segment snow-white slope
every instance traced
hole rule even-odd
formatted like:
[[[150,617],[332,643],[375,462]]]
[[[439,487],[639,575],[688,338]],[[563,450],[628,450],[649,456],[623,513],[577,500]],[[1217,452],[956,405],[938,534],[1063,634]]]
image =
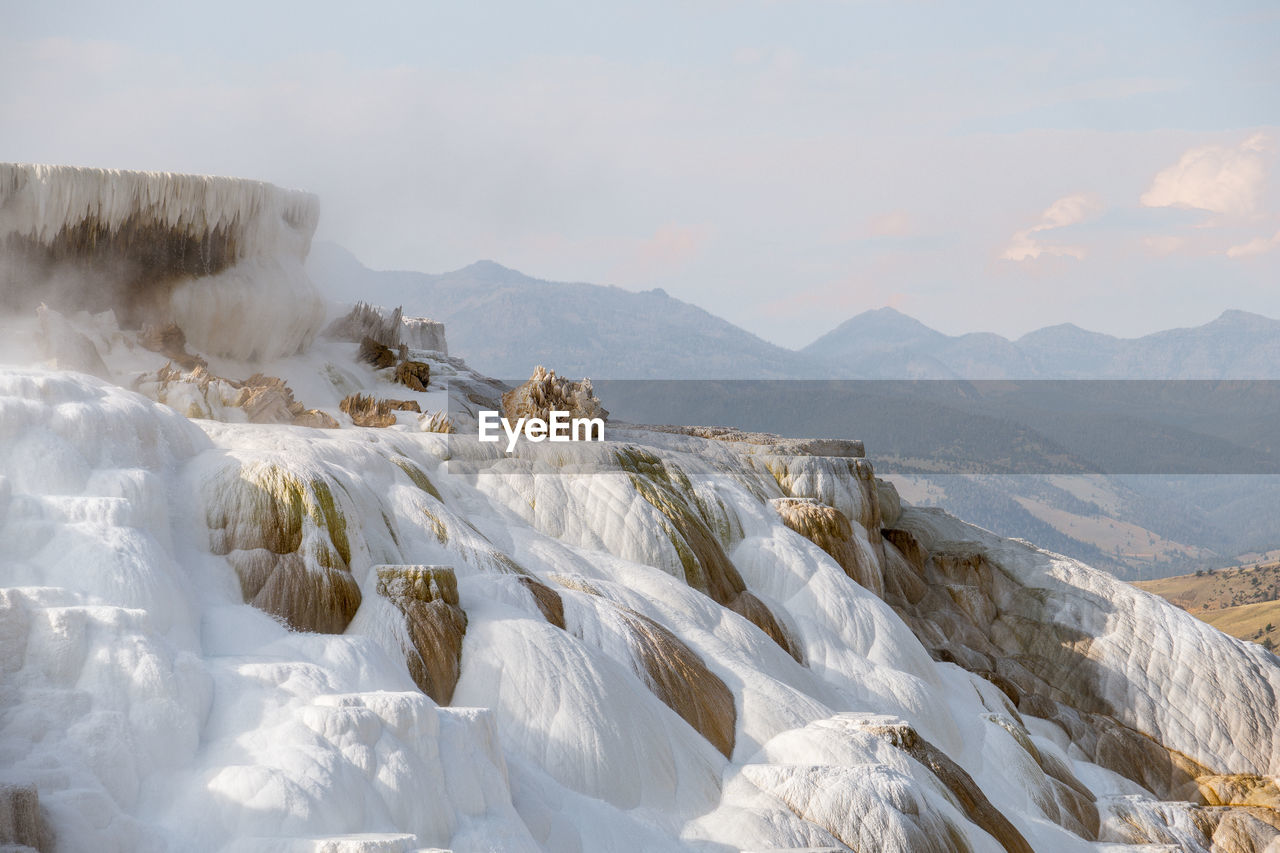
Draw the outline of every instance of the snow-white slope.
[[[755,625],[686,584],[667,520],[634,484],[626,466],[575,475],[522,473],[520,460],[480,474],[448,474],[451,437],[404,429],[327,431],[187,420],[161,405],[83,375],[11,369],[0,384],[0,570],[5,673],[0,748],[3,781],[37,785],[62,849],[240,849],[246,839],[308,839],[360,835],[377,849],[438,846],[459,849],[763,849],[879,842],[883,849],[918,849],[922,837],[939,849],[1002,849],[921,761],[868,731],[868,720],[900,720],[956,762],[1035,850],[1085,849],[1090,843],[1060,827],[1039,752],[1057,748],[1048,734],[1027,728],[999,689],[950,663],[936,663],[891,607],[851,580],[829,555],[783,525],[769,502],[782,488],[750,452],[712,441],[694,455],[657,435],[646,452],[687,477],[746,583],[789,630],[802,651],[802,665]],[[1103,689],[1127,722],[1219,771],[1275,773],[1275,754],[1256,721],[1273,713],[1278,670],[1271,659],[1085,567],[937,516],[908,511],[909,523],[938,537],[977,540],[1005,569],[1062,606],[1059,617],[1095,634],[1111,676]],[[228,558],[212,555],[210,526],[220,476],[273,465],[308,482],[325,481],[345,522],[350,570],[364,596],[357,616],[344,635],[295,633],[245,603]],[[379,620],[373,565],[452,565],[468,621],[453,707],[441,708],[414,687],[388,617]],[[736,717],[730,759],[663,702],[636,668],[626,612],[664,625],[729,688]],[[555,590],[563,604],[564,629],[548,622],[520,578],[523,572]],[[1107,771],[1081,763],[1068,744],[1062,759],[1081,778],[1109,780]],[[1147,797],[1132,783],[1113,782],[1114,792]],[[797,460],[825,473],[838,469],[825,459]]]
[[[213,374],[233,381],[259,371],[286,379],[300,402],[333,416],[342,429],[245,423],[241,408],[211,404],[197,383],[152,402],[164,357],[145,349],[109,315],[47,313],[5,322],[9,360],[44,350],[63,367],[0,367],[0,808],[10,785],[35,786],[57,851],[736,850],[1075,851],[1162,842],[1186,850],[1275,848],[1278,660],[1091,568],[933,512],[902,507],[862,457],[808,455],[798,443],[734,442],[611,426],[604,444],[522,446],[511,456],[466,434],[426,432],[415,414],[384,430],[354,427],[337,404],[354,391],[408,400],[458,417],[496,402],[499,388],[441,352],[414,351],[433,376],[426,392],[413,392],[356,358],[357,345],[320,340],[301,353],[266,360],[200,351]],[[78,211],[82,196],[64,187],[45,194]],[[64,369],[87,360],[105,379]]]

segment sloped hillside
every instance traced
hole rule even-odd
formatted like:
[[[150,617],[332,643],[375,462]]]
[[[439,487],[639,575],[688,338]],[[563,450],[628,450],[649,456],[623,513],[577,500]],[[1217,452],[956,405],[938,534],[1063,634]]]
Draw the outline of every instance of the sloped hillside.
[[[177,325],[136,327],[68,306],[4,318],[5,337],[40,363],[0,368],[0,844],[63,851],[728,851],[749,850],[924,851],[1261,850],[1280,843],[1278,659],[1087,565],[969,525],[936,509],[905,507],[855,441],[795,441],[725,429],[608,425],[605,442],[503,446],[476,440],[475,415],[500,406],[505,389],[445,353],[402,346],[402,319],[359,309],[298,353],[267,360],[252,346],[219,355],[190,346]],[[236,324],[242,301],[211,299],[206,329]],[[535,403],[540,385],[508,399]]]
[[[1200,619],[1235,637],[1260,643],[1271,650],[1280,640],[1280,563],[1263,559],[1249,565],[1198,571],[1191,574],[1135,583],[1138,587],[1156,594]]]

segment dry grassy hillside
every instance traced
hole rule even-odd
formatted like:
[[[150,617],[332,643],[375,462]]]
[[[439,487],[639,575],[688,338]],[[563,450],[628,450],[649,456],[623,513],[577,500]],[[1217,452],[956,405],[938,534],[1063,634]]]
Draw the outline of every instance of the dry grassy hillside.
[[[1156,580],[1136,582],[1135,586],[1156,594],[1232,636],[1261,643],[1270,648],[1280,642],[1280,561],[1271,553],[1262,556],[1270,561],[1215,570],[1208,570]]]

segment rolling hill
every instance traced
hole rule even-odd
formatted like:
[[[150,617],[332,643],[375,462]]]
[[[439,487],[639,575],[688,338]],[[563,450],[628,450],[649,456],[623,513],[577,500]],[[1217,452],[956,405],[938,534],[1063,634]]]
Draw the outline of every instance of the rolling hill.
[[[1270,649],[1280,640],[1280,578],[1280,562],[1275,559],[1278,553],[1270,552],[1251,564],[1207,571],[1136,583],[1138,587],[1154,593],[1222,631],[1238,638],[1258,642]]]

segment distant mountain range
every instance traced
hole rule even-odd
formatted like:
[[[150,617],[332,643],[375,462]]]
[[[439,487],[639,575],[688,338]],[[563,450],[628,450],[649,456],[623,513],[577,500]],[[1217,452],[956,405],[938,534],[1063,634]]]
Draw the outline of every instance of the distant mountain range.
[[[834,366],[847,376],[873,378],[954,378],[977,379],[1031,378],[1062,379],[1095,378],[1134,379],[1167,379],[1280,378],[1280,321],[1233,309],[1202,326],[1164,331],[1132,339],[1118,338],[1067,324],[1044,327],[1013,341],[989,332],[948,336],[888,307],[861,313],[800,351],[809,357]]]
[[[541,281],[487,260],[448,273],[378,272],[363,267],[354,256],[332,244],[317,243],[307,266],[313,279],[330,298],[348,302],[366,300],[391,307],[402,305],[407,316],[427,316],[444,322],[449,345],[475,369],[500,379],[526,379],[539,363],[564,375],[615,378],[769,378],[832,377],[831,368],[802,354],[772,344],[696,306],[671,297],[661,290],[634,292],[611,286]]]
[[[860,408],[841,398],[860,389],[811,390],[825,383],[778,383],[716,388],[714,383],[685,383],[669,389],[603,382],[598,386],[608,406],[625,417],[638,394],[658,395],[650,403],[678,405],[681,417],[798,434],[864,438],[877,465],[915,503],[936,505],[1005,535],[1020,536],[1127,577],[1152,577],[1232,562],[1233,555],[1280,546],[1280,476],[1245,475],[942,474],[910,467],[920,447],[932,448],[932,460],[1009,458],[991,470],[1066,472],[1079,460],[1083,470],[1137,471],[1132,462],[1168,457],[1172,473],[1180,455],[1234,472],[1257,453],[1257,471],[1274,470],[1274,394],[1260,393],[1255,418],[1246,400],[1230,402],[1231,389],[1205,389],[1218,403],[1198,404],[1193,390],[1163,398],[1160,388],[1133,386],[1150,415],[1128,427],[1107,412],[1132,412],[1136,400],[1116,401],[1117,386],[1023,388],[1019,393],[1047,393],[1042,412],[1024,402],[1012,411],[994,388],[964,389],[965,383],[938,385],[919,398],[905,384],[870,390]],[[519,382],[541,363],[565,375],[609,379],[1280,379],[1280,321],[1233,310],[1204,325],[1124,340],[1066,324],[1036,330],[1014,341],[989,332],[949,336],[888,307],[862,312],[798,352],[774,345],[708,312],[656,290],[638,293],[614,287],[541,281],[487,260],[444,274],[372,271],[339,246],[320,243],[313,250],[308,269],[323,291],[338,301],[367,300],[445,322],[451,350],[491,376]],[[966,397],[981,390],[979,403],[945,399],[948,394]],[[1234,418],[1223,418],[1213,406],[1231,405]]]
[[[450,346],[481,371],[506,380],[524,378],[540,363],[567,375],[617,379],[852,378],[982,379],[1025,378],[1128,378],[1163,379],[1280,378],[1280,321],[1241,311],[1227,311],[1208,324],[1127,339],[1091,332],[1071,324],[1046,327],[1012,341],[990,332],[949,336],[891,308],[872,309],[855,316],[798,352],[779,347],[698,307],[656,290],[634,292],[610,286],[542,281],[487,260],[444,274],[373,271],[334,243],[316,243],[308,266],[314,280],[333,300],[369,300],[445,322]]]

